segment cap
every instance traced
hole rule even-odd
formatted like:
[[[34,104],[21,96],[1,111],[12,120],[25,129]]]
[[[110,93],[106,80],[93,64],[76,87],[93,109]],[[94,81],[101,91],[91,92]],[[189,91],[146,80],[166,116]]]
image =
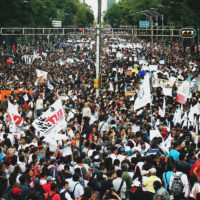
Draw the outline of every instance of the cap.
[[[139,181],[135,181],[134,183],[133,181],[133,186],[137,187],[141,187],[141,182]]]
[[[125,152],[125,149],[121,147],[119,150],[122,152]]]
[[[53,164],[53,163],[57,162],[57,160],[53,158],[52,160],[51,158],[51,164]]]
[[[152,168],[148,171],[151,173],[156,174],[156,169],[154,168]]]
[[[12,190],[12,194],[15,195],[19,195],[21,192],[23,190],[17,187],[16,187]]]
[[[48,176],[47,178],[47,182],[50,181],[54,180],[56,179],[51,176]]]
[[[41,158],[40,160],[40,164],[42,164],[42,163],[47,161],[47,159],[45,158]]]
[[[72,140],[71,143],[71,145],[76,145],[76,141],[74,140]]]
[[[149,171],[143,170],[142,169],[141,174],[142,176],[146,175],[148,172]]]

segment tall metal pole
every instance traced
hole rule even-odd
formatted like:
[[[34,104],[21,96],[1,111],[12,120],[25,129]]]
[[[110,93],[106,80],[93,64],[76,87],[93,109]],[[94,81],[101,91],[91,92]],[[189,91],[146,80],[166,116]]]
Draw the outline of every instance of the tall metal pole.
[[[163,40],[163,36],[164,32],[163,28],[164,30],[164,23],[163,14],[161,15],[162,25],[162,42]]]
[[[96,98],[100,97],[99,96],[100,90],[100,54],[101,50],[100,52],[101,48],[100,46],[101,36],[100,34],[101,30],[101,0],[98,0],[98,10],[97,23],[96,28],[97,32],[97,36],[96,51],[96,77],[98,80],[98,88],[96,88]]]
[[[151,41],[153,45],[153,17],[149,17],[151,18]]]

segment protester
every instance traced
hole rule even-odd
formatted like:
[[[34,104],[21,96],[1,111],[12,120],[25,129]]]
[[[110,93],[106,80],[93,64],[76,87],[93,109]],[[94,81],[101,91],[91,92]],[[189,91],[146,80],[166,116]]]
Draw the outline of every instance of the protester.
[[[61,199],[152,199],[169,199],[168,190],[175,200],[189,198],[198,199],[199,164],[200,139],[199,134],[200,123],[199,92],[199,56],[175,40],[170,40],[168,44],[156,42],[152,43],[138,38],[119,37],[109,36],[102,36],[101,49],[101,63],[100,72],[104,79],[99,81],[101,88],[99,97],[96,99],[96,91],[93,84],[96,73],[95,40],[94,36],[70,36],[66,38],[57,37],[50,48],[44,39],[38,38],[37,43],[27,46],[19,42],[16,46],[15,51],[9,51],[9,47],[0,47],[0,75],[1,95],[0,118],[0,174],[1,198],[28,199]],[[13,60],[12,64],[7,65],[5,52],[9,52],[9,57]],[[32,57],[31,65],[27,60]],[[180,188],[178,193],[175,186]]]

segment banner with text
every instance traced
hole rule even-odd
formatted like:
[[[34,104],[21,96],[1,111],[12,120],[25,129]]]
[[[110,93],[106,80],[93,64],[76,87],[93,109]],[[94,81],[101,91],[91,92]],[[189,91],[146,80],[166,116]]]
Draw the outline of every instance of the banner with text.
[[[52,106],[32,123],[32,124],[36,130],[37,130],[40,132],[40,136],[46,136],[53,133],[57,133],[66,127],[66,123],[65,119],[64,112],[62,105],[61,99],[60,99],[55,102],[55,103],[51,105]]]

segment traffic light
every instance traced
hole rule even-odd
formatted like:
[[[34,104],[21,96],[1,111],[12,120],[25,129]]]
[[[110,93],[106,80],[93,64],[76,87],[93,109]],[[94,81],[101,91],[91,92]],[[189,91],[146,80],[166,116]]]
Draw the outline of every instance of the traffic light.
[[[196,30],[192,28],[182,28],[180,31],[180,36],[183,38],[191,38],[195,37],[196,34]]]
[[[98,79],[96,77],[94,80],[94,88],[98,88],[99,83],[98,85]]]
[[[101,80],[100,78],[101,82],[101,88],[104,88],[106,83],[106,75],[105,74],[101,74]]]

